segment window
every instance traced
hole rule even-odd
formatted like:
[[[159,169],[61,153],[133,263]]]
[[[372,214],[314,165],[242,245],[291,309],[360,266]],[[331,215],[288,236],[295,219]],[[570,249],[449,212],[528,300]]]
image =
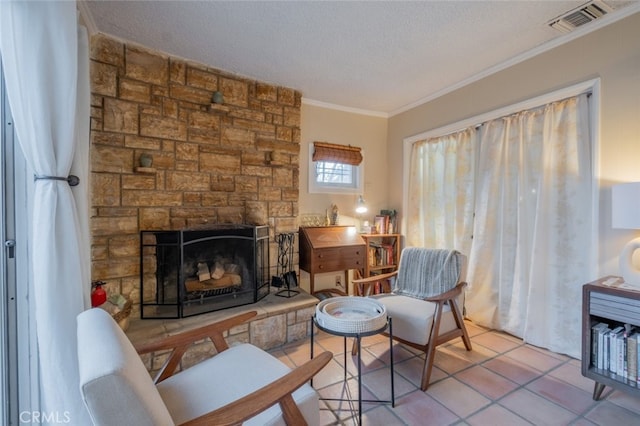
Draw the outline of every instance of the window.
[[[357,180],[357,176],[355,175],[356,167],[347,164],[319,161],[315,163],[316,183],[323,184],[330,184],[338,186],[342,186],[343,185],[347,187],[352,186]]]
[[[363,157],[359,148],[315,142],[310,148],[309,169],[309,193],[361,193],[364,181],[363,176]]]

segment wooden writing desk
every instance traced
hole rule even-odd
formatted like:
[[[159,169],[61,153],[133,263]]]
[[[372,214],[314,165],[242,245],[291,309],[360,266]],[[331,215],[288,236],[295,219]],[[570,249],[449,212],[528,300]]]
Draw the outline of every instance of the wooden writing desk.
[[[366,250],[365,243],[354,227],[346,226],[324,226],[320,227],[301,227],[299,231],[299,267],[310,274],[310,293],[314,295],[314,274],[338,271],[344,271],[347,294],[349,289],[348,274],[348,269],[360,269],[364,267],[366,259]]]

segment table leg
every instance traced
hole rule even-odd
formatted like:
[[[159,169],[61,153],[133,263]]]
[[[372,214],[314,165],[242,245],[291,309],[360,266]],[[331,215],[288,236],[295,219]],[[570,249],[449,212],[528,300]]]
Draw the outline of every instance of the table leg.
[[[312,316],[310,320],[310,328],[311,332],[310,339],[310,358],[313,359],[314,355],[314,316]],[[313,377],[312,376],[310,380],[310,384],[313,388]]]
[[[347,344],[347,336],[343,337],[343,344],[344,364],[344,379],[346,383],[347,377],[347,354],[346,350]]]
[[[597,382],[596,381],[594,385],[593,396],[593,400],[597,400],[596,401],[600,399],[602,394],[605,387],[605,385],[601,383]]]
[[[359,418],[358,424],[361,425],[362,423],[362,384],[361,361],[361,339],[359,335],[355,338],[357,339],[358,353],[358,414]]]
[[[389,316],[388,321],[389,332],[390,350],[390,355],[391,387],[391,403],[393,409],[395,407],[395,403],[394,380],[394,366],[393,343],[392,320]]]

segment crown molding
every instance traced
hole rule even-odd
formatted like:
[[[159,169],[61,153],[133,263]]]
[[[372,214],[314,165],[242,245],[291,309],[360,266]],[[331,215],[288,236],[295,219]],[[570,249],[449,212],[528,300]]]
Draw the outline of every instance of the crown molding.
[[[640,11],[640,2],[634,4],[604,16],[591,24],[581,27],[569,33],[554,39],[542,45],[538,46],[499,64],[489,68],[475,75],[404,106],[388,113],[389,118],[412,109],[429,102],[468,85],[534,57],[609,25],[634,14]]]
[[[345,112],[376,117],[385,118],[389,118],[389,114],[382,112],[349,107],[344,106],[320,101],[302,97],[302,103],[306,105],[315,106]]]

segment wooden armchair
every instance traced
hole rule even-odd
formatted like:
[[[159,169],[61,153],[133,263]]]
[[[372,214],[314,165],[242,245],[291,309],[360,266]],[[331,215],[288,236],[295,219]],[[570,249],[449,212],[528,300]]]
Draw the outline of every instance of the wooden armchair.
[[[229,347],[223,337],[223,332],[255,316],[257,312],[252,312],[138,347],[139,354],[170,349],[170,355],[154,380],[149,375],[133,345],[111,317],[102,309],[91,309],[78,315],[78,351],[81,393],[95,425],[198,425],[275,424],[302,425],[319,423],[319,396],[307,382],[328,363],[332,356],[331,352],[325,352],[293,370],[266,352],[250,344],[245,344]],[[181,358],[192,343],[207,338],[212,341],[218,354],[190,368],[174,374]]]
[[[373,297],[385,305],[388,314],[392,319],[393,339],[425,352],[426,356],[422,374],[421,387],[423,391],[427,390],[435,356],[436,346],[461,336],[467,350],[471,351],[472,347],[463,319],[464,294],[466,269],[466,255],[453,251],[437,250],[410,247],[403,250],[398,270],[391,273],[378,275],[367,278],[352,280],[359,295]],[[390,293],[373,295],[381,282],[396,279],[393,289]],[[357,354],[357,349],[354,345],[352,352]]]

